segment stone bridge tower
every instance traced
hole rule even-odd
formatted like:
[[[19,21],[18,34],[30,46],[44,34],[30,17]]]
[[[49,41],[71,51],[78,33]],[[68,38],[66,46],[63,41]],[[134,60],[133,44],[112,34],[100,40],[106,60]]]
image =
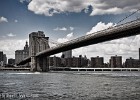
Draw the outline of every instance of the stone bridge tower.
[[[49,48],[50,48],[49,45],[48,40],[49,42],[49,37],[45,37],[45,36],[44,32],[40,31],[36,32],[33,32],[29,34],[29,56],[31,56],[31,71],[41,71],[46,72],[44,71],[49,71],[48,61],[48,57],[47,56],[37,57],[36,58],[36,54],[40,52]]]

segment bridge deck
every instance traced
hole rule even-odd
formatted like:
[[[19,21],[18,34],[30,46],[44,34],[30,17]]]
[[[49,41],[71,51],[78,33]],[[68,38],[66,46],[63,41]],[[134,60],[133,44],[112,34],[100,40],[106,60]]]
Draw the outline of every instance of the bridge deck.
[[[140,19],[130,22],[120,25],[112,27],[109,28],[104,30],[100,31],[87,35],[80,37],[76,39],[74,39],[64,43],[62,43],[56,46],[49,49],[43,51],[36,54],[37,57],[44,56],[48,56],[58,53],[69,50],[77,48],[84,46],[89,46],[87,45],[95,44],[107,41],[116,39],[126,37],[140,34]],[[30,61],[31,59],[31,57],[29,57],[25,59],[18,64],[24,64]]]

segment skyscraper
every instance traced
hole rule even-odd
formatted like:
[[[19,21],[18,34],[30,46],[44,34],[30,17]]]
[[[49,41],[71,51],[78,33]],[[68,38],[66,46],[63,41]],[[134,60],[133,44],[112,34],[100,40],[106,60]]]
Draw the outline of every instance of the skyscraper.
[[[3,53],[3,51],[0,51],[0,65],[3,66],[7,64],[7,59],[6,54]]]
[[[128,68],[140,68],[140,60],[138,59],[134,59],[131,57],[127,59],[126,59],[125,63],[125,67]]]
[[[140,59],[140,47],[139,49],[139,61]]]
[[[67,50],[69,51],[62,52],[61,61],[63,67],[72,67],[73,63],[72,65],[72,58],[73,60],[72,55],[72,50]]]
[[[99,68],[103,67],[104,63],[104,61],[103,57],[96,56],[98,57],[91,57],[91,67],[95,68],[95,67]]]
[[[67,67],[73,67],[73,58],[65,58],[66,66]]]
[[[73,57],[73,67],[81,67],[81,65],[80,58],[78,57]]]
[[[62,54],[64,57],[65,58],[72,58],[72,50],[67,50],[69,51],[62,52]]]
[[[0,62],[3,61],[3,51],[0,51]]]
[[[122,66],[122,56],[116,56],[118,55],[115,56],[111,56],[110,63],[111,68],[121,68]]]

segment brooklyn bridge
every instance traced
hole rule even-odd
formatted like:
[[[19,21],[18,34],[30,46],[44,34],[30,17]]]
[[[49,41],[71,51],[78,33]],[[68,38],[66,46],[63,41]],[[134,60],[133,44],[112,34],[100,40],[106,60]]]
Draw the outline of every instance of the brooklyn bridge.
[[[140,19],[139,19],[119,25],[110,27],[104,30],[100,31],[87,35],[71,40],[60,44],[50,48],[49,43],[49,37],[45,37],[44,33],[40,31],[36,32],[31,32],[33,33],[29,34],[29,57],[26,58],[20,62],[19,63],[18,65],[27,64],[25,63],[31,62],[31,71],[42,71],[44,72],[49,71],[48,58],[51,55],[65,51],[81,47],[99,43],[112,40],[121,38],[126,37],[127,37],[140,34]]]

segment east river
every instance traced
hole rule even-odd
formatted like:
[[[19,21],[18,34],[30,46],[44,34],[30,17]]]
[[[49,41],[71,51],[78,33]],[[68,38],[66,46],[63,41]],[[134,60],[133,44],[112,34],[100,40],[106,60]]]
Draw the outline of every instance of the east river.
[[[44,73],[34,72],[36,73],[29,72],[9,71],[0,71],[0,100],[140,100],[140,72],[88,72],[54,72]]]

